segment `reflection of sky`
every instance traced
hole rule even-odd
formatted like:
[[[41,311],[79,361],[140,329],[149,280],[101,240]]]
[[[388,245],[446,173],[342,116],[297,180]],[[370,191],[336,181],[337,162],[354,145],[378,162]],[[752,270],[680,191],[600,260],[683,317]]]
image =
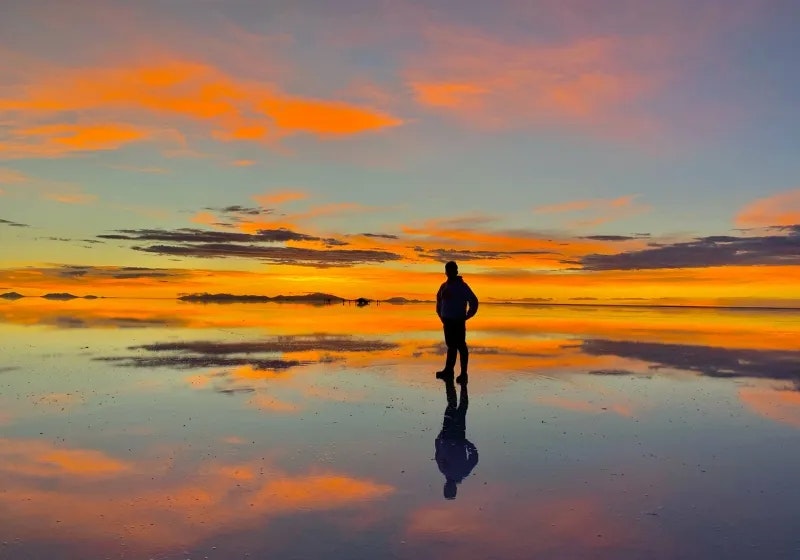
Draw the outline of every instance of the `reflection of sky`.
[[[97,302],[77,310],[84,326],[51,320],[58,308],[65,315],[70,303],[52,304],[40,317],[22,305],[1,314],[0,425],[3,434],[0,455],[0,535],[16,558],[65,551],[76,554],[153,554],[166,559],[221,555],[314,556],[337,549],[343,557],[397,557],[527,558],[533,555],[605,558],[748,558],[753,546],[770,558],[790,557],[799,495],[786,478],[786,465],[796,464],[800,401],[785,364],[800,363],[788,340],[798,335],[800,322],[792,315],[760,312],[741,314],[697,310],[651,311],[486,306],[470,324],[469,340],[473,348],[466,436],[480,451],[480,463],[460,485],[456,501],[442,500],[443,478],[432,458],[446,405],[444,385],[432,376],[441,364],[440,334],[429,306],[329,307],[254,305],[189,307],[166,302],[153,305],[152,316],[183,318],[167,325],[119,328],[106,320],[110,313],[125,317],[125,302]],[[187,353],[241,357],[250,363],[204,367],[101,359]],[[764,368],[729,371],[733,357],[761,357]],[[266,357],[301,363],[273,369],[263,362]],[[715,358],[728,377],[707,376]],[[250,320],[238,327],[229,320],[237,315]]]

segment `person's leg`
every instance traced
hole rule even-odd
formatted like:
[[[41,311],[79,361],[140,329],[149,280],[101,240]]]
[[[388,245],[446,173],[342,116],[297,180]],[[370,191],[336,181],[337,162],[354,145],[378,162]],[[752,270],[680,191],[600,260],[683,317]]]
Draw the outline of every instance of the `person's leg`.
[[[447,354],[445,366],[442,372],[453,373],[458,351],[458,331],[453,329],[453,321],[445,319],[443,323],[443,326],[445,341],[447,348]]]
[[[466,341],[466,328],[465,321],[460,321],[457,328],[458,328],[457,335],[457,349],[459,354],[460,360],[461,375],[465,377],[467,374],[468,369],[469,353]]]

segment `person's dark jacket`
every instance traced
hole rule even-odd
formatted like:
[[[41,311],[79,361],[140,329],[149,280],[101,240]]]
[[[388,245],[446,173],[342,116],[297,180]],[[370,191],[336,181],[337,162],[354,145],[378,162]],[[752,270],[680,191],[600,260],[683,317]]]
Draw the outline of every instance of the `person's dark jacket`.
[[[460,275],[450,278],[442,284],[437,293],[436,302],[437,315],[443,320],[449,319],[467,320],[477,313],[479,303],[476,296],[468,285]]]

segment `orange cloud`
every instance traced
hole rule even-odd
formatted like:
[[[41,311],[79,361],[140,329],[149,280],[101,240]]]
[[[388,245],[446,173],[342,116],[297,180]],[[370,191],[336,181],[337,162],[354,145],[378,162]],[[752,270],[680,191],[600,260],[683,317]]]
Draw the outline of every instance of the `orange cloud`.
[[[653,90],[659,79],[654,71],[635,67],[625,62],[625,54],[636,48],[632,40],[613,37],[579,39],[556,45],[546,45],[538,43],[514,43],[470,29],[442,26],[428,32],[430,50],[410,63],[406,73],[417,102],[424,106],[450,113],[467,121],[490,127],[503,127],[542,123],[563,122],[602,128],[615,134],[640,133],[653,125],[645,116],[637,113],[634,103]]]
[[[194,223],[200,224],[215,228],[220,228],[219,224],[220,220],[217,216],[210,212],[204,211],[195,213],[190,220]]]
[[[76,152],[108,150],[113,150],[129,143],[146,139],[154,135],[153,132],[132,125],[117,123],[95,123],[91,124],[52,124],[13,129],[9,133],[7,142],[0,137],[0,157],[11,158],[32,156],[37,157],[55,157]]]
[[[277,206],[289,202],[308,198],[308,194],[302,191],[296,191],[287,190],[283,191],[277,191],[253,196],[253,200],[263,207],[266,208]]]
[[[628,195],[613,199],[588,199],[571,201],[550,205],[540,206],[533,209],[536,214],[551,214],[581,212],[587,212],[599,214],[595,216],[573,221],[567,224],[571,227],[583,227],[594,226],[650,211],[652,207],[642,204],[636,204],[635,200],[639,195]]]
[[[424,105],[435,107],[454,108],[462,108],[475,105],[480,102],[481,96],[487,94],[488,90],[469,83],[415,83],[410,84],[413,90],[417,101]]]
[[[125,143],[142,139],[146,137],[145,132],[131,125],[115,124],[74,125],[59,124],[34,127],[15,131],[16,136],[40,136],[48,138],[48,141],[56,145],[62,146],[66,149],[78,151],[114,149]]]
[[[258,162],[254,160],[246,159],[240,159],[230,162],[235,166],[240,167],[244,167],[256,165]]]
[[[753,201],[739,212],[735,219],[737,226],[742,227],[785,226],[800,224],[800,188]]]
[[[42,196],[47,199],[66,204],[89,204],[97,200],[97,196],[79,192],[69,192],[67,193],[43,193]]]
[[[0,137],[0,154],[6,157],[51,156],[82,150],[115,149],[126,143],[150,137],[144,129],[121,123],[87,126],[64,124],[62,114],[79,111],[83,114],[129,116],[139,122],[162,123],[165,116],[211,126],[210,135],[220,140],[264,141],[295,133],[307,133],[322,137],[350,135],[401,125],[400,119],[373,109],[340,102],[289,96],[268,83],[239,80],[212,66],[200,63],[166,59],[151,65],[133,65],[39,73],[37,81],[28,84],[15,95],[0,96],[0,113],[24,118],[49,119],[49,123],[32,127],[19,127],[10,133],[11,140]],[[45,137],[43,143],[23,143],[18,139]]]
[[[278,128],[290,131],[301,131],[316,134],[320,136],[342,136],[401,125],[402,121],[386,114],[367,110],[341,102],[335,102],[286,98],[282,99],[277,98],[263,101],[258,107],[271,117]]]

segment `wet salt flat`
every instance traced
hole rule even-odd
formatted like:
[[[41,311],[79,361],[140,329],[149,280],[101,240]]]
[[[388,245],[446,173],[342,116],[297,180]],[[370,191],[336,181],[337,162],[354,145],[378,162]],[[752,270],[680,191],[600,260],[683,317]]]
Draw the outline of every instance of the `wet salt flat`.
[[[469,326],[470,376],[467,388],[438,381],[432,373],[444,363],[442,338],[432,305],[324,306],[277,304],[198,305],[170,301],[108,300],[57,302],[28,298],[0,305],[0,557],[12,559],[157,558],[409,558],[786,559],[800,557],[800,492],[795,482],[800,453],[800,314],[781,311],[484,305]]]

